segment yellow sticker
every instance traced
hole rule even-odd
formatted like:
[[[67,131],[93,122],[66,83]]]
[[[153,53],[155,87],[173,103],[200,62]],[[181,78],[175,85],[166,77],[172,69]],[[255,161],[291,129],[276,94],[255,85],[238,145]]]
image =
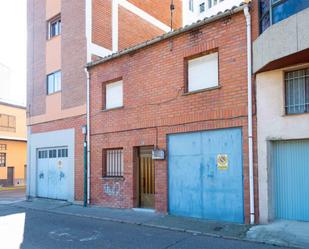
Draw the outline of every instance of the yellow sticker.
[[[228,155],[226,154],[218,154],[217,157],[217,168],[220,170],[227,170],[229,166],[228,163]]]

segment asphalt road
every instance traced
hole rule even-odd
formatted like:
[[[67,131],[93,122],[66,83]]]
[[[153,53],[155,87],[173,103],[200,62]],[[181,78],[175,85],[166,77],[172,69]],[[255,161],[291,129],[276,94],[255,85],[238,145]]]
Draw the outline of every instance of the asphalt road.
[[[278,249],[283,247],[278,247],[255,243],[233,240],[229,240],[204,236],[196,236],[191,234],[141,226],[111,222],[69,215],[55,214],[50,212],[29,210],[13,207],[9,205],[0,205],[0,248],[9,249],[78,249],[114,248],[117,249],[123,248],[134,249],[140,248],[159,249],[217,249]]]

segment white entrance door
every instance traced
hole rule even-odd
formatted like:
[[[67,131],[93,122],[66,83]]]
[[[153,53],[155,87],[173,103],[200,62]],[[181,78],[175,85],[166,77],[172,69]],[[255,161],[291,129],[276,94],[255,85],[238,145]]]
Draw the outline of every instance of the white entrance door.
[[[68,161],[68,147],[62,147],[60,148],[39,149],[38,154],[38,172],[37,170],[38,197],[43,197],[47,198],[63,200],[67,200],[69,195],[68,176],[69,178]]]

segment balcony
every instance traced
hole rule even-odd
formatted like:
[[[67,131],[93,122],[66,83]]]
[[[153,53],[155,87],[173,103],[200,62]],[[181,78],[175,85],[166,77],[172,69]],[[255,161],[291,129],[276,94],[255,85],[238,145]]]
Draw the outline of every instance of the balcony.
[[[277,8],[277,14],[271,18],[277,22],[264,29],[262,34],[253,42],[253,69],[254,73],[264,71],[271,70],[295,64],[308,62],[309,58],[309,13],[309,8],[305,8],[300,11],[300,7],[296,8],[296,6],[303,6],[308,5],[309,1],[298,1],[304,4],[299,5],[294,1],[287,0],[278,2],[286,5],[277,5],[278,9],[280,6],[281,14]],[[293,8],[289,8],[287,7],[290,2],[294,3]],[[289,10],[285,12],[286,8]]]

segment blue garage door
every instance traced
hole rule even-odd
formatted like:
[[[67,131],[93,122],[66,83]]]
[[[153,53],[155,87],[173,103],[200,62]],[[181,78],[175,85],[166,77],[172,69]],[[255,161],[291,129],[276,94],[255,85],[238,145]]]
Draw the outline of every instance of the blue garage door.
[[[275,205],[275,218],[280,219],[296,220],[305,221],[309,221],[309,182],[308,178],[309,176],[309,140],[299,140],[297,141],[282,141],[273,143],[273,151],[272,155],[273,169],[274,197]]]
[[[244,223],[243,193],[242,154],[242,136],[241,129],[234,128],[232,129],[226,129],[210,131],[177,134],[169,135],[168,140],[169,186],[169,210],[170,214],[193,217],[226,221]]]

